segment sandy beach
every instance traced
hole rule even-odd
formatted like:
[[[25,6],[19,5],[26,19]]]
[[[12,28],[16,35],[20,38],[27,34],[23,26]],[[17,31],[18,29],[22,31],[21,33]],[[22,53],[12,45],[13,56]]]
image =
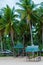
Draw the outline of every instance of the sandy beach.
[[[0,57],[0,65],[34,65],[32,64],[37,65],[41,65],[39,64],[43,65],[43,57],[41,57],[41,61],[37,62],[32,62],[26,61],[26,57],[16,57],[18,58],[14,57]]]

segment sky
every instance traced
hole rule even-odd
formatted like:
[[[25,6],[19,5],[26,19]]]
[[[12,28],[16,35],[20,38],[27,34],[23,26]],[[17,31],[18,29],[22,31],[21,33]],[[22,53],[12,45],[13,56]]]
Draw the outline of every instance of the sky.
[[[12,8],[14,5],[16,9],[17,8],[19,7],[16,5],[16,2],[19,2],[19,0],[0,0],[0,10],[3,6],[4,8],[7,4],[8,5]],[[43,2],[43,0],[33,0],[35,4],[36,3],[37,4]]]

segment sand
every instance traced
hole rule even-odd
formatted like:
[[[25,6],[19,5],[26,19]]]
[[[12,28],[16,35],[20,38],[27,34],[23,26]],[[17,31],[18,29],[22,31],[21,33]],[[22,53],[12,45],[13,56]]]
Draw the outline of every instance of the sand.
[[[0,65],[43,65],[43,57],[41,57],[41,61],[39,62],[30,62],[26,60],[26,57],[0,57]]]

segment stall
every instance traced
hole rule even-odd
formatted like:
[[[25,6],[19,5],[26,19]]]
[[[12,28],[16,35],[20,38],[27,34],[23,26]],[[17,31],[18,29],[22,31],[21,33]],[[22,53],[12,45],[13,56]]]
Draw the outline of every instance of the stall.
[[[14,47],[14,51],[16,48],[18,51],[18,55],[17,53],[15,54],[19,56],[23,53],[24,45],[22,43],[18,42]]]
[[[25,58],[30,60],[28,61],[40,61],[41,59],[41,54],[39,48],[39,46],[35,45],[31,46],[27,46],[25,49],[26,54],[27,58]]]

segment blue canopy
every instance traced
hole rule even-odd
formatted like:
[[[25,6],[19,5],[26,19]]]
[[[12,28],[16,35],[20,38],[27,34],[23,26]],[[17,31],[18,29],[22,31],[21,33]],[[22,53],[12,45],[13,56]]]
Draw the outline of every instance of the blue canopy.
[[[14,47],[15,48],[24,48],[24,45],[22,43],[18,42]]]
[[[39,46],[27,46],[25,50],[25,52],[35,52],[39,51]]]

